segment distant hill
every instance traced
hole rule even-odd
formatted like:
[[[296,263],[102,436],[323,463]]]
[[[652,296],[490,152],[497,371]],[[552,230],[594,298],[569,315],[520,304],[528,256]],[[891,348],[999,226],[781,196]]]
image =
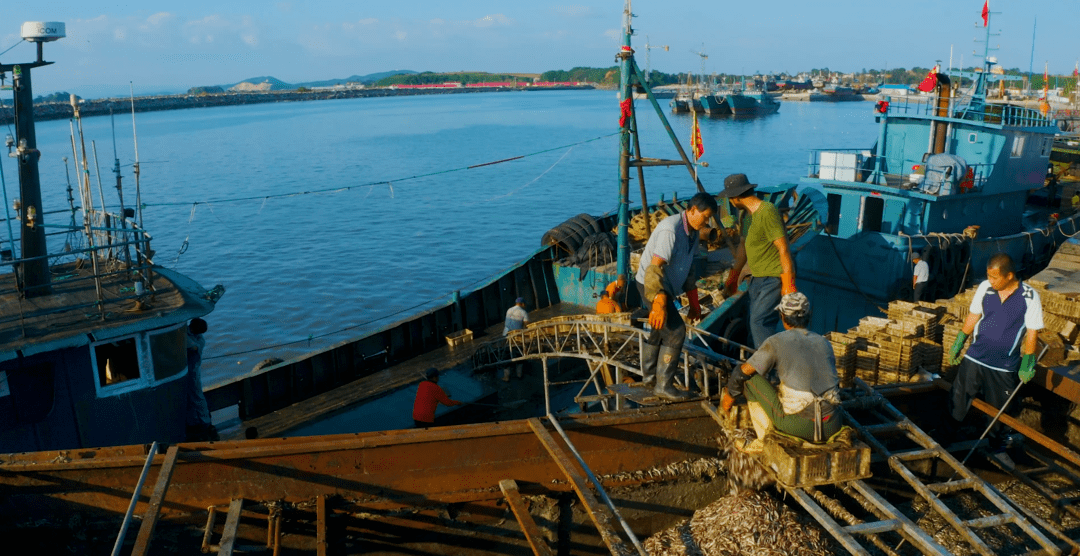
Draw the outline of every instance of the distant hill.
[[[366,84],[370,84],[382,79],[393,76],[419,73],[411,70],[394,70],[364,75],[354,75],[344,78],[304,82],[291,84],[270,76],[252,77],[231,85],[221,85],[222,89],[240,91],[261,91],[294,90],[300,87],[312,88],[319,87],[328,87],[336,85],[341,85],[351,82],[358,82]]]

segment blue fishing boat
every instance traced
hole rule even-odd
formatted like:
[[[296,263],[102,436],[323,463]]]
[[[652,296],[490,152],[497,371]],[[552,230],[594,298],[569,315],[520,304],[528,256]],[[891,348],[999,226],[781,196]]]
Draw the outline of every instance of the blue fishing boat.
[[[845,330],[892,299],[911,298],[912,254],[928,247],[931,278],[927,300],[951,297],[984,277],[987,259],[997,252],[1007,252],[1017,263],[1020,276],[1030,276],[1043,269],[1059,245],[1080,229],[1077,215],[1056,215],[1043,201],[1029,202],[1032,193],[1042,189],[1058,124],[1035,109],[987,101],[988,83],[998,77],[992,70],[996,62],[987,52],[982,70],[965,75],[975,83],[966,93],[953,97],[949,77],[935,73],[936,92],[931,101],[886,98],[875,105],[879,136],[876,144],[866,148],[813,150],[810,154],[809,171],[797,188],[799,194],[809,196],[822,215],[821,232],[797,255],[798,287],[815,299],[814,326],[820,330]]]
[[[772,114],[778,111],[781,103],[775,100],[771,95],[764,91],[758,90],[745,90],[732,93],[726,96],[732,114],[738,116],[748,116]]]
[[[729,101],[729,95],[720,91],[715,91],[700,95],[700,101],[705,112],[710,115],[728,115],[733,113],[733,107]]]

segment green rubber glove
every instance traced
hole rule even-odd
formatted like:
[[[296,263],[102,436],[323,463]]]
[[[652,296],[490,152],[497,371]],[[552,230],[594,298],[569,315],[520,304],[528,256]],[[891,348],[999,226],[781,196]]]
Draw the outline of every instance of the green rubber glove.
[[[1020,367],[1018,374],[1021,382],[1026,384],[1035,376],[1035,365],[1036,359],[1034,354],[1023,354]]]
[[[950,365],[958,365],[961,360],[960,353],[968,337],[968,334],[961,331],[956,338],[955,342],[950,349],[949,356]]]

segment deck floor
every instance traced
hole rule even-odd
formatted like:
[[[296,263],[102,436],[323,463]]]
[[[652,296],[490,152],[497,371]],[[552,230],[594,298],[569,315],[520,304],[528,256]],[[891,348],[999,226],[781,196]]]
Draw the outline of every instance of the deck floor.
[[[471,371],[471,357],[480,343],[501,335],[503,323],[496,323],[475,336],[474,341],[455,347],[445,346],[410,359],[400,364],[358,379],[330,391],[296,403],[271,413],[244,421],[237,426],[229,427],[219,432],[223,440],[243,439],[248,428],[255,427],[261,438],[281,436],[292,429],[346,410],[351,407],[376,399],[396,390],[421,382],[423,372],[427,369],[433,367],[443,370],[464,366]],[[593,310],[583,305],[560,304],[529,312],[530,318],[533,322],[557,316],[591,314]]]

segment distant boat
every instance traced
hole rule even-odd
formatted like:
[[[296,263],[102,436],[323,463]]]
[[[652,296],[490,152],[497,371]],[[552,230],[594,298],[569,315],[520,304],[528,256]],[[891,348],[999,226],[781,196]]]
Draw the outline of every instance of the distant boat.
[[[727,95],[727,101],[730,107],[731,113],[737,116],[746,116],[772,114],[777,112],[780,107],[780,103],[775,100],[771,95],[763,91],[741,91]]]
[[[699,95],[699,99],[705,112],[711,115],[728,115],[734,112],[728,100],[728,93],[717,91]]]

